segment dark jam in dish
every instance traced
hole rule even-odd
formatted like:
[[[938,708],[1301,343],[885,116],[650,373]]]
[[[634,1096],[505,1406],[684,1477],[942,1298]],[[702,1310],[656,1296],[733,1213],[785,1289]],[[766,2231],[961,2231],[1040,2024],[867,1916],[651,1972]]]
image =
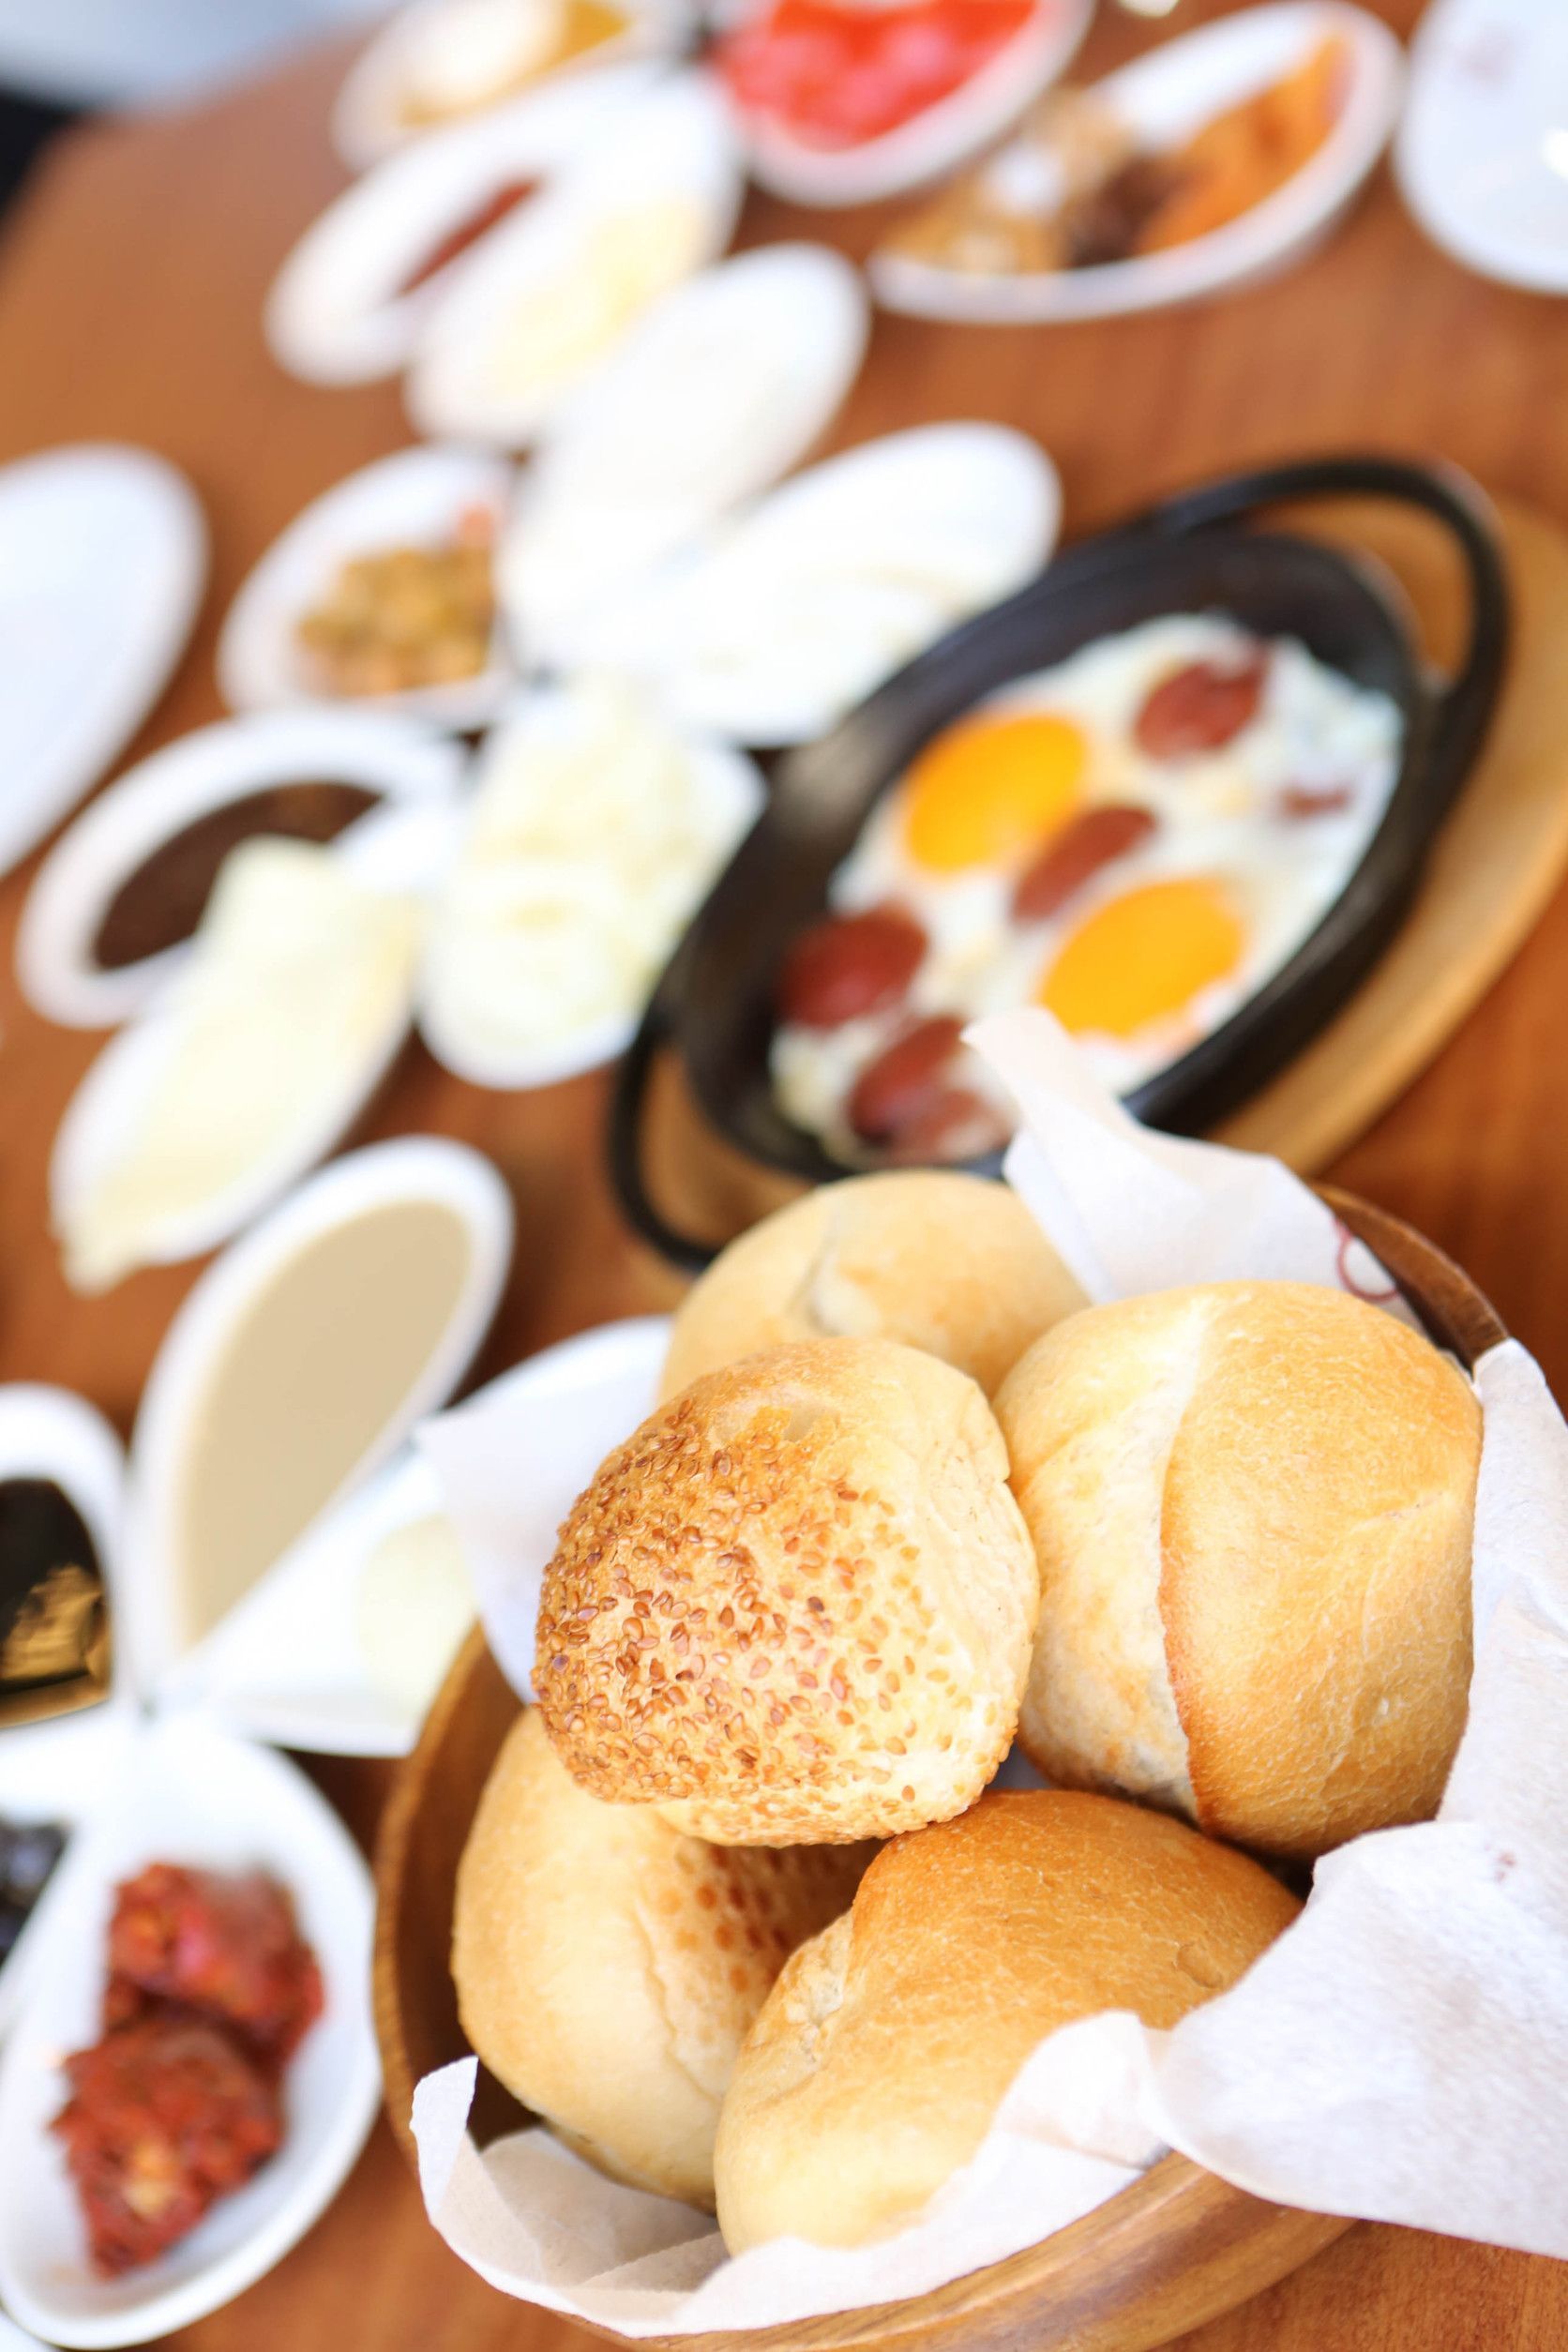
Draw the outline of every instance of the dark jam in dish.
[[[215,807],[160,843],[121,883],[99,920],[90,953],[98,969],[113,972],[140,962],[190,938],[197,927],[224,859],[242,842],[262,835],[282,836],[312,843],[329,842],[383,797],[372,788],[340,781],[298,780],[274,784]]]
[[[51,1823],[17,1824],[0,1819],[0,1966],[8,1958],[64,1850],[65,1832]]]
[[[83,2208],[94,2269],[108,2278],[151,2263],[189,2233],[217,2200],[241,2187],[279,2147],[285,2131],[280,2080],[287,2060],[324,2007],[320,1969],[298,1931],[288,1890],[262,1873],[224,1874],[156,1862],[117,1888],[109,1934],[102,2036],[64,2062],[69,2095],[53,2121]]]
[[[398,287],[399,298],[404,298],[421,289],[508,216],[535,190],[536,183],[523,177],[503,183],[469,216],[451,229],[428,253]]]
[[[13,1477],[0,1481],[0,1727],[55,1715],[96,1702],[106,1693],[109,1670],[109,1635],[101,1572],[90,1535],[78,1511],[57,1484],[40,1477]]]

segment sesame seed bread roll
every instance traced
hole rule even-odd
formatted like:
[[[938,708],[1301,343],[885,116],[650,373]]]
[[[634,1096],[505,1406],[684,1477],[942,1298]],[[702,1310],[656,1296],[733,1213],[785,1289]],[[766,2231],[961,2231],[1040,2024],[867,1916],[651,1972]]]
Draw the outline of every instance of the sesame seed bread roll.
[[[464,2033],[491,2073],[580,2154],[612,2177],[713,2209],[712,2151],[720,2100],[743,2039],[790,1951],[846,1907],[867,1856],[863,1849],[724,1850],[681,1835],[646,1809],[603,1805],[578,1787],[553,1753],[537,1711],[528,1710],[507,1736],[484,1789],[459,1870],[451,1962]]]
[[[1123,2009],[1163,2029],[1234,1982],[1297,1913],[1298,1902],[1255,1862],[1160,1815],[1089,1794],[1033,1792],[988,1796],[958,1820],[897,1840],[871,1862],[850,1912],[793,1954],[748,2033],[722,2107],[716,2155],[718,2219],[731,2254],[786,2234],[824,2245],[856,2245],[903,2226],[978,2148],[1018,2070],[1044,2037],[1067,2022]]]
[[[822,1185],[760,1222],[730,1245],[693,1287],[676,1314],[660,1394],[667,1398],[708,1372],[772,1346],[830,1335],[891,1338],[924,1349],[971,1375],[989,1395],[1030,1343],[1088,1301],[1019,1199],[1004,1185],[957,1171],[901,1170],[869,1174]]]
[[[935,1358],[884,1339],[830,1338],[779,1349],[701,1379],[658,1410],[604,1465],[567,1519],[543,1583],[536,1656],[537,1696],[557,1751],[586,1789],[607,1801],[657,1804],[677,1828],[727,1844],[804,1844],[881,1837],[962,1811],[988,1782],[1013,1740],[1039,1597],[1033,1546],[1009,1488],[1002,1434],[976,1383]]]
[[[996,1399],[1018,1497],[1039,1557],[1044,1600],[1019,1733],[1028,1754],[1052,1782],[1133,1793],[1182,1813],[1215,1833],[1266,1852],[1309,1858],[1368,1830],[1428,1817],[1436,1809],[1465,1718],[1470,1659],[1470,1558],[1481,1440],[1481,1412],[1470,1382],[1423,1335],[1377,1308],[1325,1287],[1240,1281],[1176,1289],[1087,1310],[1045,1337],[1018,1364]]]

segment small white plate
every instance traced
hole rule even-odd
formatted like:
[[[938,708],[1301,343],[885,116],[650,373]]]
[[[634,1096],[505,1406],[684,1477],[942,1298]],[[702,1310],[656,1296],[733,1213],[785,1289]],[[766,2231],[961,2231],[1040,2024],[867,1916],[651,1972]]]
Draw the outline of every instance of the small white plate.
[[[763,188],[795,204],[831,208],[878,201],[914,188],[956,167],[995,139],[1063,70],[1085,35],[1094,0],[1039,0],[1033,11],[1003,49],[958,88],[891,131],[850,148],[835,149],[805,144],[768,118],[736,108],[751,173]]]
[[[121,885],[158,847],[210,810],[274,785],[309,779],[361,785],[384,794],[386,804],[411,805],[451,795],[462,770],[462,752],[448,737],[381,711],[316,708],[257,714],[196,731],[150,756],[100,794],[50,852],[33,882],[19,926],[15,963],[22,991],[44,1017],[69,1027],[113,1027],[148,1006],[188,957],[188,942],[130,965],[110,970],[96,963],[91,951],[103,912]],[[385,811],[369,809],[339,837],[344,842]]]
[[[580,344],[574,362],[542,381],[507,384],[498,345],[515,344],[537,307],[590,299],[596,241],[665,204],[673,206],[691,233],[664,292],[716,257],[730,241],[743,188],[738,151],[722,98],[711,78],[693,70],[666,78],[616,114],[600,136],[585,144],[548,188],[460,263],[422,324],[405,387],[406,410],[417,432],[522,450],[579,395],[660,297],[641,280],[620,291],[608,316],[579,326]]]
[[[647,684],[680,724],[758,747],[814,741],[887,676],[957,623],[1011,593],[1042,569],[1055,543],[1061,514],[1060,482],[1048,456],[1026,435],[988,423],[955,422],[920,427],[856,446],[784,484],[690,552],[584,613],[562,651],[581,663],[629,673]]]
[[[1401,191],[1421,227],[1459,262],[1489,277],[1542,293],[1568,294],[1568,11],[1560,0],[1435,0],[1417,27],[1411,49],[1410,94],[1395,143],[1395,169]]]
[[[490,113],[432,134],[357,180],[311,224],[285,262],[269,294],[264,323],[270,347],[281,366],[306,381],[342,385],[399,371],[412,354],[421,320],[440,296],[452,270],[482,239],[407,293],[408,279],[508,184],[547,182],[615,110],[650,84],[659,65],[647,59],[554,82]]]
[[[312,691],[298,656],[293,633],[303,613],[328,593],[345,562],[400,545],[432,545],[448,540],[464,512],[482,508],[493,517],[499,540],[512,495],[512,470],[503,460],[473,449],[413,445],[361,469],[322,495],[292,522],[247,577],[225,618],[218,650],[219,686],[228,706],[238,712],[328,701]],[[485,726],[513,684],[514,676],[498,619],[489,666],[475,678],[374,698],[354,698],[348,707],[400,712],[458,732]]]
[[[1278,273],[1327,236],[1378,161],[1396,119],[1403,89],[1403,53],[1381,20],[1341,0],[1279,0],[1279,4],[1243,10],[1160,45],[1093,87],[1097,98],[1150,148],[1181,144],[1217,114],[1288,74],[1322,38],[1338,34],[1349,45],[1351,82],[1342,112],[1321,145],[1286,184],[1240,218],[1198,238],[1162,251],[1096,266],[1033,273],[986,273],[953,270],[879,248],[867,264],[874,294],[888,309],[921,316],[972,323],[1026,324],[1110,316],[1184,302]]]
[[[470,1265],[444,1330],[423,1369],[363,1456],[350,1468],[324,1509],[330,1509],[388,1458],[419,1418],[438,1407],[457,1385],[490,1323],[511,1263],[513,1228],[509,1195],[492,1165],[476,1151],[444,1138],[420,1135],[372,1146],[334,1162],[211,1265],[190,1290],[169,1326],[144,1388],[132,1441],[128,1540],[130,1577],[128,1625],[132,1659],[141,1686],[151,1691],[194,1644],[178,1585],[178,1508],[190,1455],[202,1440],[201,1411],[207,1386],[235,1328],[287,1261],[332,1229],[386,1203],[428,1201],[448,1208],[462,1220],[470,1238]]]
[[[608,588],[659,561],[737,504],[769,487],[805,457],[833,419],[859,369],[869,327],[861,275],[840,254],[823,246],[788,243],[766,246],[716,264],[667,297],[568,409],[525,474],[498,565],[500,591],[514,641],[528,659],[550,655],[553,624],[596,602]]]
[[[68,1832],[86,1817],[112,1786],[135,1710],[126,1667],[125,1592],[121,1576],[125,1505],[125,1453],[117,1435],[96,1409],[70,1391],[36,1384],[0,1385],[0,1481],[30,1476],[53,1482],[75,1507],[87,1530],[102,1576],[112,1642],[111,1694],[97,1705],[53,1720],[0,1729],[0,1818],[18,1823],[54,1823]],[[63,1862],[53,1875],[0,1972],[0,2034],[8,2028],[24,1995],[62,1880]]]
[[[18,2320],[58,2346],[92,2348],[139,2344],[185,2327],[229,2301],[278,2262],[324,2210],[354,2164],[376,2115],[381,2086],[368,2003],[373,1899],[366,1864],[334,1813],[294,1765],[186,1716],[147,1726],[127,1752],[111,1803],[73,1845],[32,1990],[0,2063],[0,2297]],[[83,2224],[60,2145],[47,2128],[64,2101],[61,2058],[98,2038],[113,1887],[155,1860],[230,1870],[263,1867],[287,1887],[324,1976],[325,2008],[290,2063],[285,2083],[287,2131],[281,2149],[241,2191],[219,2203],[190,2236],[156,2264],[114,2281],[98,2280],[88,2267]]]
[[[186,645],[200,605],[207,565],[206,528],[193,491],[173,466],[143,450],[105,444],[58,448],[0,469],[0,767],[7,780],[0,800],[0,872],[15,865],[94,784],[156,702]]]
[[[578,943],[580,955],[604,964],[592,943],[624,922],[627,906],[635,906],[643,876],[603,854],[603,810],[590,808],[586,822],[601,832],[584,832],[573,850],[519,853],[509,843],[497,894],[495,863],[473,855],[471,840],[486,821],[486,780],[527,761],[534,746],[574,726],[588,682],[569,678],[525,688],[490,736],[476,763],[464,833],[447,875],[448,888],[434,897],[418,993],[418,1023],[424,1042],[441,1065],[472,1084],[511,1092],[555,1084],[617,1057],[631,1041],[646,1000],[641,991],[597,1019],[561,1030],[549,1039],[505,1037],[505,1020],[475,1012],[473,967],[463,968],[464,952],[485,942],[487,918],[499,894],[505,911],[491,917],[490,939],[501,948],[514,932],[517,892],[534,885],[550,904],[585,909]],[[696,805],[722,838],[710,867],[692,875],[691,913],[764,805],[766,789],[755,764],[730,746],[676,726],[649,705],[649,726],[684,753],[694,781]],[[677,943],[678,933],[660,942],[649,977],[650,987]],[[647,882],[663,904],[665,877]],[[558,930],[554,952],[557,965],[565,961]]]
[[[440,1490],[428,1463],[407,1450],[326,1511],[175,1667],[159,1693],[170,1706],[191,1701],[238,1735],[312,1753],[400,1757],[417,1739],[424,1711],[402,1703],[375,1678],[361,1636],[361,1583],[377,1547],[389,1534],[441,1513]],[[432,1682],[438,1682],[451,1653],[430,1659]]]
[[[352,172],[360,172],[409,144],[438,137],[460,121],[476,120],[491,109],[481,106],[436,129],[407,122],[402,106],[413,58],[418,48],[450,23],[453,12],[446,0],[414,0],[414,5],[400,8],[361,52],[341,84],[333,115],[333,136],[339,154]],[[680,0],[616,0],[628,18],[626,32],[605,41],[495,104],[511,104],[563,85],[586,83],[630,59],[674,55],[687,38],[689,21]]]

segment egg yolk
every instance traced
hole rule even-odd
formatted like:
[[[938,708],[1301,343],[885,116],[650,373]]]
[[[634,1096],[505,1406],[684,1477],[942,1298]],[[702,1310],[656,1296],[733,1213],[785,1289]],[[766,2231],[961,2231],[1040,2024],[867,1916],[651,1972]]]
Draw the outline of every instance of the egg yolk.
[[[1242,959],[1247,934],[1225,886],[1210,877],[1156,881],[1102,904],[1071,934],[1044,976],[1037,998],[1072,1033],[1097,1033],[1128,1039],[1149,1024],[1177,1014],[1206,988],[1232,974]]]
[[[978,718],[959,723],[937,737],[915,762],[905,784],[904,836],[912,860],[930,873],[950,874],[981,865],[1004,865],[1018,859],[1075,811],[1087,761],[1087,746],[1081,731],[1069,720],[1049,713],[1034,712],[1005,718]]]

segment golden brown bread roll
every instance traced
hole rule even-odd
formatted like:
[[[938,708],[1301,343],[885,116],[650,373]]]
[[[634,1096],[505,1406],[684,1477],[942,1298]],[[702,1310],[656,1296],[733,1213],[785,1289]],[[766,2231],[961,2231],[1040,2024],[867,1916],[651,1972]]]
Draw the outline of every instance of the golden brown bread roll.
[[[957,1171],[898,1170],[866,1175],[823,1185],[765,1218],[730,1244],[690,1291],[676,1314],[660,1394],[667,1398],[709,1371],[775,1345],[829,1335],[882,1336],[923,1349],[970,1374],[989,1395],[1030,1342],[1088,1301],[1021,1201],[1006,1186]]]
[[[603,1805],[579,1788],[554,1755],[537,1711],[528,1710],[506,1738],[485,1787],[458,1871],[452,1964],[462,2026],[475,2050],[498,2079],[581,2154],[616,2178],[713,2209],[712,2151],[719,2102],[743,2038],[789,1952],[845,1908],[867,1857],[862,1849],[723,1850],[678,1834],[648,1809]]]
[[[544,1579],[535,1664],[539,1701],[559,1753],[584,1787],[609,1802],[656,1802],[675,1826],[722,1843],[797,1844],[880,1837],[961,1811],[988,1781],[1013,1738],[1039,1594],[1032,1545],[1010,1491],[1002,1435],[976,1384],[935,1358],[884,1339],[833,1338],[782,1348],[701,1379],[654,1415],[602,1468],[567,1519]]]
[[[897,1840],[871,1862],[850,1912],[793,1954],[747,2035],[723,2103],[715,2159],[719,2221],[731,2253],[784,2234],[823,2244],[856,2244],[902,2226],[980,2146],[1000,2103],[1034,2046],[1060,2025],[1112,2009],[1129,2010],[1162,2028],[1234,1982],[1298,1911],[1298,1902],[1255,1862],[1164,1817],[1107,1799],[1061,1791],[989,1795],[958,1820]]]
[[[1464,1723],[1470,1658],[1470,1555],[1481,1437],[1480,1410],[1468,1380],[1418,1333],[1367,1304],[1314,1285],[1243,1282],[1170,1290],[1085,1311],[1027,1351],[997,1396],[1018,1494],[1039,1557],[1044,1598],[1019,1738],[1049,1780],[1146,1796],[1241,1844],[1281,1854],[1313,1856],[1369,1829],[1427,1817],[1435,1809]]]

